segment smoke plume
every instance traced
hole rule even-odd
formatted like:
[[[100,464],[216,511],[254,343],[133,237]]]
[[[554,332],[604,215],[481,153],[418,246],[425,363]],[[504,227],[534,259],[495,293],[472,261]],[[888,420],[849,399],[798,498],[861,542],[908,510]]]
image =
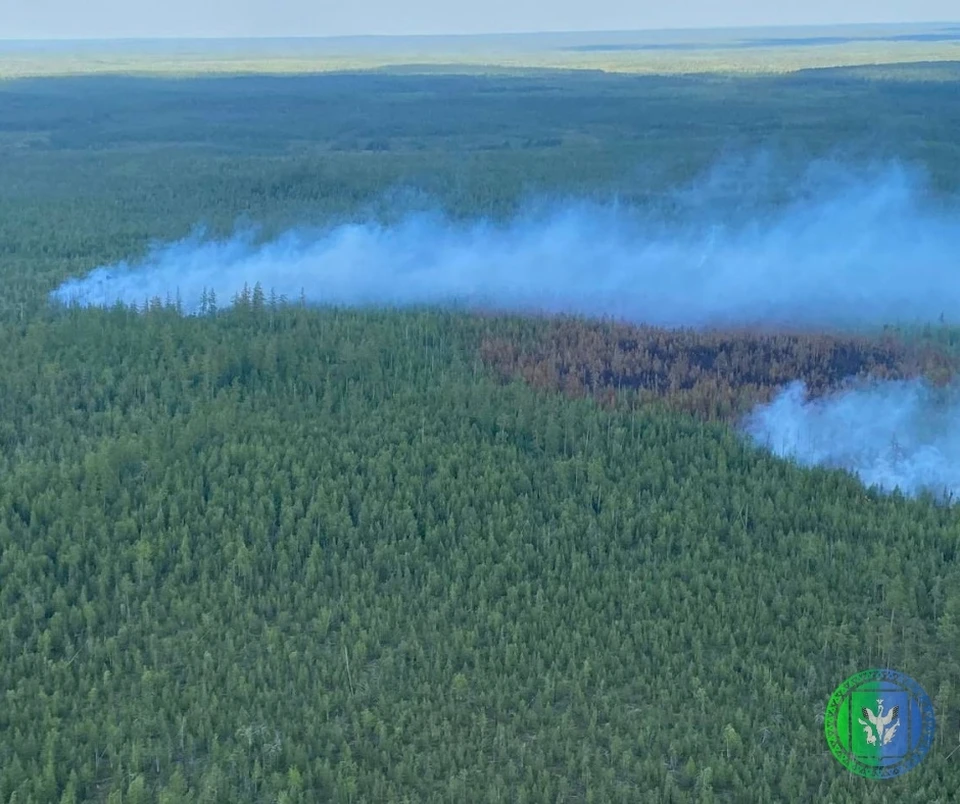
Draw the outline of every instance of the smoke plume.
[[[186,313],[198,311],[204,291],[214,291],[222,308],[245,287],[260,283],[265,292],[333,306],[455,304],[514,311],[567,312],[606,316],[664,326],[783,325],[794,327],[859,328],[885,324],[960,320],[960,216],[955,199],[935,200],[922,176],[898,164],[855,172],[825,161],[786,182],[774,162],[761,161],[718,168],[692,185],[642,203],[570,201],[533,206],[509,220],[459,221],[435,212],[401,214],[389,222],[373,217],[312,230],[298,229],[266,243],[248,231],[223,242],[194,237],[154,248],[141,261],[98,267],[86,276],[66,282],[52,293],[53,300],[84,305],[143,304],[152,298],[179,299]],[[960,486],[960,409],[953,398],[936,403],[923,385],[891,383],[852,391],[814,403],[804,401],[803,387],[790,387],[770,405],[756,410],[745,430],[755,439],[803,463],[843,466],[857,473],[865,483],[915,494],[923,489],[954,490]]]
[[[907,382],[876,382],[849,389],[829,397],[810,400],[802,383],[795,383],[783,390],[770,404],[756,408],[745,421],[744,429],[753,439],[778,455],[808,466],[818,465],[844,468],[856,474],[866,486],[888,491],[898,488],[903,494],[915,496],[925,492],[941,499],[956,498],[960,490],[960,387],[934,388],[919,380]]]
[[[820,163],[793,187],[779,187],[769,171],[719,169],[698,184],[646,205],[576,202],[543,206],[506,221],[457,222],[438,214],[410,214],[390,224],[369,220],[314,230],[294,230],[271,242],[259,243],[249,231],[226,241],[205,241],[199,237],[155,247],[142,261],[101,267],[54,290],[54,299],[86,305],[141,304],[153,297],[181,299],[186,312],[197,311],[204,288],[215,292],[222,307],[245,287],[260,282],[264,291],[324,304],[351,305],[471,304],[502,309],[603,315],[667,326],[761,323],[846,327],[915,320],[956,319],[960,313],[960,217],[926,202],[923,180],[899,165],[856,175]]]

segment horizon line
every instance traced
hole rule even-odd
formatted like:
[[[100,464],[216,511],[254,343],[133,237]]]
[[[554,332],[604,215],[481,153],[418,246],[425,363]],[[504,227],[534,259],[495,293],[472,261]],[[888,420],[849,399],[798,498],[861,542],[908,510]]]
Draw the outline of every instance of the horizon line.
[[[144,36],[65,37],[38,38],[34,37],[0,37],[0,43],[14,42],[24,44],[79,43],[203,42],[244,41],[259,42],[299,40],[304,41],[383,40],[412,39],[451,39],[512,38],[539,36],[613,35],[657,33],[683,33],[761,30],[789,30],[871,28],[882,28],[912,26],[960,25],[960,18],[954,20],[919,20],[907,22],[863,22],[845,23],[763,24],[723,26],[604,29],[544,30],[498,32],[449,33],[353,34],[307,35],[300,34],[261,36],[168,35]]]

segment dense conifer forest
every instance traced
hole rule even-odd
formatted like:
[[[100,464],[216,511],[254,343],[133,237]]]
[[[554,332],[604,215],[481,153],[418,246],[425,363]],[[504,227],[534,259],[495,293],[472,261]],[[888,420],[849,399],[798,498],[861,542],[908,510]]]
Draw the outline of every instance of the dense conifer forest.
[[[723,147],[731,129],[766,133],[793,119],[785,146],[809,154],[847,141],[849,126],[887,115],[892,140],[874,145],[928,160],[941,188],[956,187],[959,167],[948,87],[829,73],[774,81],[545,75],[526,77],[335,76],[312,78],[265,79],[24,81],[0,84],[0,784],[0,803],[313,802],[950,802],[959,783],[960,521],[954,508],[868,489],[846,471],[801,468],[746,443],[730,422],[786,381],[803,377],[820,393],[854,376],[950,378],[955,368],[954,329],[866,334],[662,330],[635,324],[421,309],[393,310],[310,307],[257,286],[194,317],[159,299],[145,309],[56,307],[47,296],[65,278],[144,253],[152,240],[185,236],[200,220],[220,232],[244,215],[272,229],[369,205],[399,183],[421,184],[462,215],[508,211],[529,188],[608,189],[622,167],[659,154],[671,175],[684,175]],[[872,666],[892,666],[920,680],[937,707],[937,742],[922,764],[902,779],[879,782],[854,777],[832,758],[822,731],[827,700],[842,679]],[[554,115],[509,121],[530,102]]]

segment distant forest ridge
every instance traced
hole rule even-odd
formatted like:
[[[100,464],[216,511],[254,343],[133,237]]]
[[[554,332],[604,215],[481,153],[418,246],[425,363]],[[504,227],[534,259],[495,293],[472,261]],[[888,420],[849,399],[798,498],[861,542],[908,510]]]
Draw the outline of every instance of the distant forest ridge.
[[[551,32],[455,35],[225,38],[211,39],[183,38],[92,40],[12,40],[0,38],[0,53],[22,53],[79,54],[87,52],[123,54],[164,54],[204,52],[213,55],[244,53],[251,55],[355,55],[367,53],[389,54],[408,53],[412,49],[425,54],[447,54],[453,49],[459,52],[518,52],[628,50],[699,50],[856,44],[870,42],[960,42],[960,25],[959,21],[934,23],[683,29],[623,31]]]
[[[960,28],[954,27],[939,33],[920,33],[865,37],[821,36],[817,37],[765,38],[750,39],[727,43],[703,42],[671,43],[601,44],[581,45],[568,48],[573,51],[586,52],[644,50],[704,50],[785,47],[801,47],[850,44],[868,42],[960,42]]]
[[[378,69],[459,72],[466,68],[483,72],[532,69],[587,70],[626,74],[784,74],[804,69],[960,62],[960,22],[918,25],[861,26],[520,34],[500,35],[256,39],[60,41],[0,41],[0,79],[106,74],[168,75],[314,74]],[[930,73],[925,80],[950,80],[941,75]]]

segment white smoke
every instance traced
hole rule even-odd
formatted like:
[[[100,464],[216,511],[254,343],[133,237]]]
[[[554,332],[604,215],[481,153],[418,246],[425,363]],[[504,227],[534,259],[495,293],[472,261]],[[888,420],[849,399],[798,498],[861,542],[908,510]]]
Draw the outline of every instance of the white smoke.
[[[457,222],[436,214],[411,214],[391,224],[367,221],[293,232],[261,245],[249,232],[218,243],[195,237],[155,248],[141,262],[100,267],[84,277],[66,282],[51,294],[57,301],[108,306],[116,302],[141,305],[150,298],[180,298],[187,313],[197,310],[204,289],[214,290],[222,307],[245,287],[260,283],[265,291],[319,303],[349,305],[473,304],[504,309],[601,314],[666,326],[759,323],[848,326],[960,317],[960,217],[927,202],[922,180],[898,165],[858,175],[818,165],[778,204],[759,203],[772,194],[769,176],[750,175],[750,183],[731,181],[728,168],[668,199],[669,204],[637,206],[572,202],[522,214],[509,221]]]
[[[410,305],[454,303],[512,310],[597,314],[663,326],[755,324],[851,328],[901,322],[960,321],[960,218],[954,198],[935,202],[922,177],[897,164],[857,173],[832,163],[816,163],[800,181],[786,182],[764,161],[719,169],[690,187],[645,204],[570,202],[529,210],[507,221],[457,221],[439,214],[407,214],[390,224],[371,219],[313,230],[300,229],[263,244],[248,232],[222,242],[195,237],[155,248],[141,261],[101,267],[54,290],[53,300],[84,305],[143,304],[152,298],[180,299],[186,313],[198,311],[204,291],[214,290],[221,308],[245,287],[260,283],[265,292],[334,305]],[[802,463],[841,466],[857,473],[865,484],[917,494],[924,489],[955,491],[960,485],[960,407],[953,397],[938,400],[923,385],[888,383],[850,391],[816,402],[805,402],[802,387],[791,387],[772,403],[755,411],[746,428],[751,437]]]
[[[899,488],[904,494],[914,496],[925,492],[941,498],[955,498],[960,492],[960,387],[936,389],[919,380],[898,382],[871,382],[821,399],[809,400],[802,382],[791,384],[769,404],[755,409],[745,421],[744,430],[757,442],[777,454],[807,466],[819,465],[845,468],[855,473],[866,486],[888,491]]]

